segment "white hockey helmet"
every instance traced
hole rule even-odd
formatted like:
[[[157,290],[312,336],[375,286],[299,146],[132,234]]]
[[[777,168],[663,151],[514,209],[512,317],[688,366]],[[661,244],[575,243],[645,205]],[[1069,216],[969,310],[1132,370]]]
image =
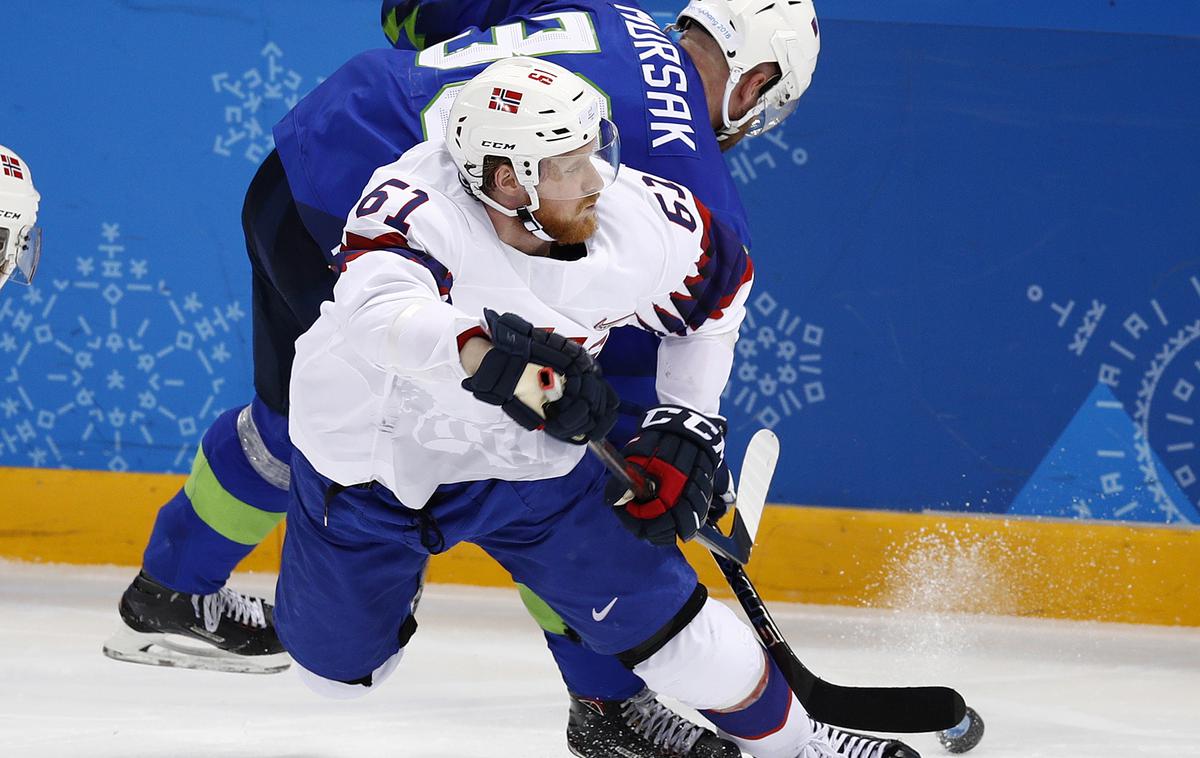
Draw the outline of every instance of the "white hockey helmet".
[[[532,214],[540,207],[541,199],[571,200],[596,194],[614,182],[619,165],[619,139],[615,125],[604,115],[605,104],[596,90],[575,74],[553,62],[527,57],[513,57],[494,62],[464,85],[451,106],[447,126],[446,143],[464,184],[479,200],[508,216],[519,217],[530,231],[543,239],[550,240]],[[484,160],[488,155],[508,159],[531,202],[522,208],[509,209],[487,195],[484,189]]]
[[[753,121],[747,134],[756,136],[776,126],[794,111],[800,98],[811,82],[820,48],[819,28],[812,0],[691,0],[677,18],[676,28],[683,28],[689,21],[698,24],[718,42],[731,69],[722,102],[723,137],[734,134],[749,121]],[[742,76],[755,66],[766,62],[776,63],[781,69],[780,77],[742,118],[732,122],[729,113],[730,96]]]
[[[14,152],[0,144],[0,288],[8,279],[24,284],[29,284],[35,274],[41,251],[41,230],[36,224],[40,196],[33,185],[29,168]]]

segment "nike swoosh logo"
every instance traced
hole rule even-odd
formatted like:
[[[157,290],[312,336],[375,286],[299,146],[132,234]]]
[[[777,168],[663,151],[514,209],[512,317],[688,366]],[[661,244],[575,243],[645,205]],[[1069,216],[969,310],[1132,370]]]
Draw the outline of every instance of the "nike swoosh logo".
[[[619,598],[620,597],[614,597],[600,612],[592,608],[592,616],[595,622],[602,622],[609,614],[609,613]]]
[[[625,316],[609,321],[606,317],[597,322],[592,328],[598,331],[606,330],[619,325],[623,322],[631,318],[636,315],[636,311]]]

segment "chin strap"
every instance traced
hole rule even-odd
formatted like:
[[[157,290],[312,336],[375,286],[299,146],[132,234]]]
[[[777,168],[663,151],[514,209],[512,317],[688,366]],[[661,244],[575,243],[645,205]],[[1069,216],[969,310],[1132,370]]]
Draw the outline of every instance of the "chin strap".
[[[738,70],[733,72],[727,81],[722,101],[722,116],[723,126],[718,132],[718,141],[723,141],[738,134],[742,127],[763,112],[765,108],[764,97],[760,95],[759,100],[740,118],[735,121],[731,119],[729,111],[730,99],[733,92],[741,78],[743,72]]]
[[[527,206],[523,206],[516,210],[516,216],[523,224],[525,229],[540,240],[548,242],[556,242],[555,238],[551,236],[545,231],[543,226],[534,216]]]

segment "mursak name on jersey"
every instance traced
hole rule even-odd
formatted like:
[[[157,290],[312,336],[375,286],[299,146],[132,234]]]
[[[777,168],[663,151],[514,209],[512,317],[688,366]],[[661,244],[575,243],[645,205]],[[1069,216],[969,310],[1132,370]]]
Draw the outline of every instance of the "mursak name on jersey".
[[[691,125],[693,114],[687,99],[687,78],[683,69],[679,50],[659,27],[653,18],[641,9],[620,5],[613,5],[620,13],[640,61],[643,79],[647,86],[646,93],[647,112],[653,117],[648,123],[649,137],[649,152],[653,155],[684,155],[697,153],[697,146],[692,136],[695,132]]]

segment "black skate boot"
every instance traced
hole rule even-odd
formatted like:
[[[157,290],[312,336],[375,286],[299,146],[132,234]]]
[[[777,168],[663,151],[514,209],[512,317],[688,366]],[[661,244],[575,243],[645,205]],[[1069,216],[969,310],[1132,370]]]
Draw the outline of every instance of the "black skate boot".
[[[288,668],[289,660],[275,632],[272,606],[261,599],[247,596],[226,588],[207,595],[195,595],[173,591],[141,572],[126,590],[118,604],[123,627],[103,645],[104,654],[117,660],[153,665],[246,673],[276,673]]]
[[[659,701],[649,689],[644,690],[626,701],[602,701],[571,695],[567,739],[571,753],[582,758],[740,758],[741,752],[733,743],[677,714]]]
[[[920,758],[920,754],[909,746],[899,741],[846,731],[809,719],[813,726],[814,738],[796,758],[856,758]]]

